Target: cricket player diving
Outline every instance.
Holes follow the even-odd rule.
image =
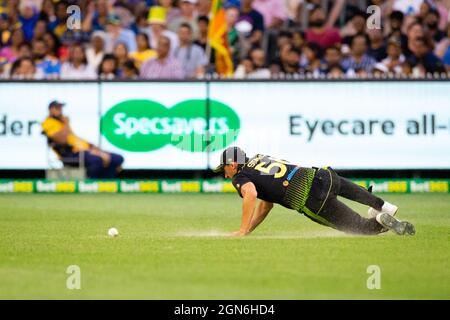
[[[275,203],[303,214],[315,222],[347,233],[367,235],[376,235],[391,230],[399,235],[415,235],[415,228],[410,222],[398,220],[394,217],[398,211],[398,207],[383,200],[362,187],[338,175],[332,168],[311,168],[303,167],[265,155],[258,154],[249,159],[243,150],[237,147],[231,147],[222,152],[220,164],[213,172],[224,174],[225,178],[230,178],[239,195],[243,198],[242,219],[239,231],[234,232],[229,236],[244,236],[250,233],[265,220]],[[339,196],[369,206],[368,213],[370,218],[362,217],[337,198]],[[257,207],[257,199],[261,200]]]

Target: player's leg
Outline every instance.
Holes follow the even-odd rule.
[[[338,195],[350,200],[369,206],[377,210],[381,211],[382,207],[384,203],[384,200],[374,195],[364,188],[343,177],[339,176],[338,175],[340,187],[338,191]]]
[[[323,207],[320,216],[332,225],[335,229],[348,233],[367,235],[376,235],[385,231],[384,226],[377,222],[375,218],[368,219],[360,216],[360,215],[335,197],[330,197]]]
[[[397,213],[398,207],[374,195],[364,188],[345,178],[336,175],[339,180],[339,186],[338,195],[350,200],[369,206],[372,209],[369,209],[369,216],[373,218],[377,216],[379,213],[384,212],[389,214],[393,216]]]
[[[108,165],[105,169],[105,178],[114,178],[117,176],[119,169],[124,161],[124,160],[123,156],[113,153],[108,153],[110,157],[110,161]]]
[[[87,152],[83,152],[82,156],[84,157],[84,164],[86,168],[87,173],[87,177],[95,179],[103,178],[104,170],[103,162],[101,158],[99,156],[91,154],[89,151],[85,151]]]

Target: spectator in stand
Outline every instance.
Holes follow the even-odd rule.
[[[43,39],[34,39],[32,43],[32,51],[34,62],[36,67],[42,71],[44,78],[49,79],[58,79],[60,75],[61,70],[61,66],[58,60],[48,55],[48,49]]]
[[[408,41],[408,37],[404,34],[402,30],[404,21],[404,14],[400,11],[394,11],[390,14],[389,19],[388,28],[390,29],[390,33],[388,34],[388,38],[396,37],[400,39],[401,43],[403,49],[407,48]]]
[[[105,39],[105,44],[106,52],[111,52],[115,46],[119,43],[124,43],[128,51],[133,52],[137,49],[136,41],[134,33],[130,30],[122,27],[121,21],[119,16],[115,15],[110,15],[108,18],[107,31]]]
[[[315,6],[311,11],[309,17],[309,22],[310,28],[307,29],[306,34],[306,38],[307,42],[313,42],[319,44],[322,48],[326,48],[340,43],[341,41],[341,37],[338,30],[336,28],[328,27],[326,25],[326,16],[324,10],[319,6]]]
[[[197,9],[198,16],[209,16],[212,6],[212,0],[198,0]]]
[[[447,27],[447,32],[446,37],[441,40],[438,44],[435,49],[435,53],[438,57],[442,59],[448,51],[450,48],[450,22]]]
[[[341,64],[342,62],[342,54],[338,46],[332,46],[328,47],[325,51],[324,59],[323,63],[324,65],[323,69],[326,74],[333,74],[333,72],[335,77],[336,75],[336,67],[341,70],[342,70]]]
[[[278,36],[274,39],[275,41],[269,41],[268,54],[268,60],[270,64],[280,64],[280,59],[281,49],[284,45],[288,44],[294,46],[293,43],[293,35],[291,31],[287,30],[283,30],[279,32]],[[302,50],[301,46],[300,48],[297,47],[301,52]]]
[[[439,26],[440,16],[438,11],[433,9],[429,11],[425,17],[424,22],[426,27],[427,33],[427,37],[434,40],[435,43],[439,43],[446,36],[444,32],[439,29]]]
[[[286,4],[279,0],[254,0],[253,4],[253,8],[262,14],[264,22],[265,29],[280,29],[284,24],[288,17],[287,12]]]
[[[92,35],[91,41],[89,45],[86,50],[86,56],[88,63],[89,67],[95,70],[97,70],[105,55],[105,32],[101,31],[95,31]]]
[[[10,43],[11,35],[9,20],[8,15],[4,14],[5,13],[0,13],[0,48],[4,46],[6,46]]]
[[[260,48],[256,48],[251,50],[249,55],[251,60],[254,67],[254,70],[250,76],[250,78],[255,79],[269,79],[271,75],[269,70],[267,66],[266,57],[265,51]]]
[[[199,30],[199,34],[197,38],[195,39],[194,44],[196,44],[203,48],[202,49],[206,51],[206,49],[208,41],[208,34],[209,18],[206,16],[199,16],[197,20],[197,22]]]
[[[264,19],[261,13],[253,8],[253,0],[241,0],[240,13],[239,18],[236,24],[236,28],[238,32],[244,34],[250,47],[260,47],[261,45],[264,33]]]
[[[299,50],[303,50],[303,48],[306,43],[305,38],[305,34],[300,30],[296,30],[292,32],[292,38],[291,42],[294,48],[298,49]]]
[[[406,56],[410,55],[412,51],[412,47],[414,43],[417,38],[422,38],[426,36],[423,26],[418,22],[414,22],[408,26],[407,31],[407,36],[408,40],[407,45],[403,50]]]
[[[249,57],[241,61],[241,64],[237,68],[234,75],[235,79],[270,79],[271,75],[270,71],[266,65],[266,58],[264,50],[260,48],[254,48],[249,52]]]
[[[13,63],[11,69],[10,78],[14,80],[39,80],[44,78],[42,71],[36,67],[32,59],[33,58],[25,57],[17,60]]]
[[[167,23],[166,21],[167,13],[165,8],[158,6],[154,6],[150,8],[148,19],[149,27],[141,31],[147,34],[147,35],[150,40],[150,46],[152,49],[157,47],[160,37],[164,36],[170,40],[170,46],[171,50],[170,55],[173,55],[175,48],[179,46],[177,34],[167,29]]]
[[[359,34],[354,36],[351,43],[351,47],[350,56],[344,59],[342,63],[343,70],[347,70],[348,75],[351,76],[355,75],[358,71],[367,73],[371,73],[372,69],[376,62],[373,58],[367,55],[368,44],[368,40],[366,34]]]
[[[97,75],[94,70],[88,66],[85,51],[82,45],[78,44],[74,45],[70,48],[69,60],[62,65],[61,70],[61,79],[66,80],[83,80],[96,79]]]
[[[61,45],[58,38],[54,34],[50,32],[46,32],[42,39],[43,39],[47,47],[48,55],[49,55],[54,58],[59,60],[61,62],[66,62],[61,59],[60,47]]]
[[[363,11],[359,10],[355,12],[355,13],[351,19],[348,24],[341,29],[342,43],[348,46],[350,46],[353,37],[357,34],[367,33],[366,32],[366,13]]]
[[[189,79],[200,78],[205,75],[205,68],[208,63],[207,58],[203,49],[197,45],[193,43],[193,31],[189,23],[182,23],[178,31],[179,39],[179,47],[175,49],[174,57],[178,59],[182,64],[184,71],[185,78]]]
[[[442,62],[432,51],[430,43],[429,44],[430,40],[428,40],[424,37],[420,37],[413,40],[411,47],[411,54],[407,58],[408,62],[413,66],[413,74],[416,76],[422,77],[426,75],[426,73],[443,72],[446,70]]]
[[[139,70],[136,66],[133,60],[129,59],[124,63],[123,68],[123,73],[121,79],[126,80],[135,80],[139,79]]]
[[[27,58],[32,57],[32,52],[30,43],[24,42],[23,43],[19,45],[19,49],[17,59]]]
[[[240,13],[238,7],[234,6],[229,6],[226,10],[225,15],[225,19],[227,27],[228,45],[232,58],[234,64],[237,65],[240,60],[246,56],[251,48],[251,44],[247,41],[246,41],[244,37],[240,35],[236,28],[239,18]],[[215,57],[215,53],[216,52],[212,51],[211,57],[213,58]]]
[[[251,57],[247,57],[243,59],[242,59],[236,69],[233,77],[236,79],[248,79],[254,70],[254,66],[250,58]]]
[[[172,0],[158,0],[156,4],[164,8],[167,14],[166,21],[169,26],[173,21],[181,16],[181,13],[180,8],[176,7],[173,5],[174,1]]]
[[[115,79],[118,75],[118,64],[117,60],[115,56],[111,54],[106,54],[99,65],[98,70],[98,78],[102,80],[111,80]]]
[[[367,32],[369,40],[370,40],[369,45],[368,52],[367,50],[368,55],[375,59],[378,63],[387,57],[387,50],[386,48],[382,29],[372,29]]]
[[[302,64],[301,67],[302,73],[309,74],[316,78],[323,74],[325,68],[322,62],[323,50],[317,43],[309,43],[305,45],[304,50],[305,59],[306,63]]]
[[[33,31],[33,39],[39,39],[43,38],[43,37],[47,31],[48,27],[47,21],[45,20],[38,20],[36,23],[36,24]]]
[[[3,47],[0,51],[0,57],[4,58],[10,63],[14,62],[18,57],[19,53],[19,48],[21,44],[25,42],[25,40],[24,33],[22,29],[17,29],[12,32],[11,37],[11,42],[10,46]]]
[[[196,8],[198,0],[180,0],[180,16],[175,18],[172,22],[168,24],[168,29],[174,32],[178,32],[179,28],[182,24],[190,24],[194,38],[197,38],[199,33],[197,21],[198,15]]]
[[[25,40],[29,42],[33,39],[33,31],[37,22],[39,19],[39,14],[38,9],[33,2],[29,0],[24,0],[26,1],[21,1],[20,6],[20,14],[19,19],[23,32],[24,32]]]
[[[107,30],[108,18],[112,12],[112,7],[108,1],[109,0],[99,0],[95,3],[97,4],[92,8],[92,4],[90,12],[92,16],[92,25],[93,31],[102,30],[100,31],[105,31]]]
[[[56,18],[55,15],[55,8],[53,0],[43,0],[40,14],[39,19],[41,20],[45,20],[46,22],[50,22],[54,20]]]
[[[50,31],[56,35],[60,40],[64,34],[67,30],[67,22],[68,12],[67,14],[68,3],[65,1],[61,1],[56,4],[55,11],[55,19],[51,22],[49,23],[48,27],[49,31]]]
[[[280,50],[280,54],[279,61],[271,64],[270,68],[272,76],[276,77],[280,75],[278,74],[287,75],[299,74],[300,68],[301,51],[297,49],[293,48],[293,46],[289,43],[288,43],[281,46]]]
[[[157,58],[150,59],[144,63],[141,69],[140,74],[140,78],[145,79],[184,79],[184,74],[183,67],[180,61],[176,58],[170,55],[170,49],[171,43],[169,38],[165,36],[161,36],[158,43],[156,51],[157,51]]]
[[[437,9],[440,15],[439,29],[441,30],[445,30],[447,25],[450,21],[450,1],[448,0],[435,0],[436,5],[436,9]]]
[[[134,60],[136,68],[140,68],[145,61],[152,58],[155,58],[157,54],[156,51],[150,48],[149,39],[146,33],[140,33],[136,36],[137,50],[138,51],[130,53],[130,57]]]
[[[124,43],[117,43],[115,47],[113,53],[114,51],[114,55],[117,60],[118,64],[117,71],[118,76],[121,77],[123,76],[123,67],[125,63],[129,58],[129,53],[127,47]]]
[[[400,39],[395,37],[391,37],[388,41],[387,48],[387,52],[388,56],[381,63],[386,66],[388,70],[388,72],[397,75],[401,75],[403,70],[402,65],[405,61],[405,57],[402,53],[401,43]]]

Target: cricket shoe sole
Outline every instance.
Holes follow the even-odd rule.
[[[414,225],[406,221],[402,221],[398,220],[389,214],[387,213],[381,213],[376,216],[377,223],[378,222],[384,227],[394,232],[398,235],[415,235],[415,229]]]

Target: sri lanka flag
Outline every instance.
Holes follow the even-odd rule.
[[[225,10],[223,6],[224,0],[213,0],[211,10],[211,16],[208,33],[208,38],[209,44],[211,48],[215,49],[216,57],[216,71],[221,75],[228,76],[232,75],[234,70],[233,63],[229,47],[228,40],[228,32],[225,17]]]

